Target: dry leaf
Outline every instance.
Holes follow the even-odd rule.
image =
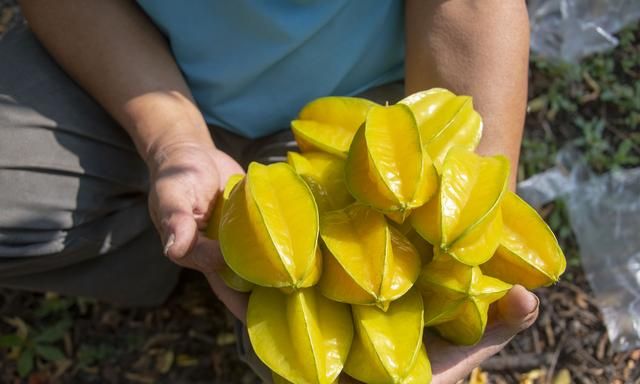
[[[559,371],[555,376],[553,380],[553,384],[569,384],[572,382],[571,379],[571,375],[569,370],[565,368]]]
[[[489,382],[488,377],[488,373],[487,372],[483,372],[480,367],[476,367],[471,373],[469,380],[469,384],[488,384]]]

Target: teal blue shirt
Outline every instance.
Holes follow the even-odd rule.
[[[403,2],[399,0],[206,0],[141,0],[138,2],[168,38],[174,55],[207,122],[220,126],[246,137],[257,138],[286,128],[302,106],[315,98],[328,95],[353,95],[373,86],[403,78],[404,41]]]

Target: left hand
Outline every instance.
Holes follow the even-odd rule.
[[[212,289],[219,299],[238,319],[245,321],[248,295],[237,292],[227,287],[217,273],[224,265],[218,242],[207,238],[201,231],[205,229],[208,223],[212,209],[231,175],[245,172],[232,158],[209,143],[189,142],[180,142],[159,149],[152,157],[155,161],[150,165],[151,185],[149,197],[149,205],[150,213],[163,241],[165,256],[180,266],[200,271],[205,275]]]

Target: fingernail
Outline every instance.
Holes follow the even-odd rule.
[[[530,315],[536,312],[536,310],[538,310],[540,304],[540,300],[537,295],[533,294],[532,294],[535,299],[536,302],[534,308],[527,314]]]
[[[174,245],[175,241],[175,234],[172,233],[168,238],[165,244],[164,249],[164,255],[167,256],[168,256],[168,252],[170,248]]]

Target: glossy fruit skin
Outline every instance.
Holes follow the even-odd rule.
[[[219,227],[222,215],[223,206],[227,200],[233,188],[243,179],[244,175],[236,174],[229,178],[221,196],[219,195],[217,199],[209,222],[205,232],[206,236],[213,240],[219,240]],[[238,275],[225,264],[220,271],[217,272],[220,277],[228,287],[240,292],[250,292],[254,285]]]
[[[251,343],[258,357],[273,371],[284,379],[294,383],[327,384],[333,383],[341,372],[351,346],[353,337],[353,324],[349,306],[326,299],[313,288],[299,289],[290,294],[285,294],[276,289],[256,286],[250,297],[247,315],[247,327]]]
[[[311,191],[307,185],[287,163],[277,163],[267,166],[256,163],[250,163],[246,178],[231,191],[228,201],[224,205],[220,228],[220,243],[223,256],[228,266],[242,278],[256,285],[297,289],[314,285],[319,278],[321,271],[321,255],[318,246],[319,219],[318,210]]]
[[[412,210],[424,204],[435,192],[437,185],[437,175],[431,159],[424,149],[415,120],[409,108],[401,104],[390,106],[375,106],[370,109],[364,124],[360,127],[351,144],[345,167],[346,183],[350,192],[358,201],[384,213],[394,221],[403,222]]]
[[[562,251],[558,244],[554,234],[538,213],[523,200],[514,193],[507,192],[501,204],[501,211],[504,223],[504,227],[499,246],[492,258],[481,266],[484,273],[512,284],[520,284],[528,289],[532,289],[556,283],[564,272],[566,267],[566,260]]]
[[[483,125],[480,115],[474,110],[472,98],[468,96],[458,96],[445,89],[439,88],[435,88],[413,94],[398,102],[408,106],[414,114],[426,150],[433,160],[435,165],[439,169],[449,150],[455,146],[461,146],[470,151],[475,150],[481,138]]]
[[[441,254],[436,250],[433,261],[424,267],[416,285],[422,296],[425,305],[424,318],[425,326],[434,327],[442,337],[454,343],[464,345],[471,345],[477,343],[481,338],[486,328],[489,305],[503,297],[512,286],[495,278],[484,275],[479,267],[465,265],[447,255]]]
[[[364,121],[369,109],[377,104],[366,99],[352,97],[330,96],[317,99],[307,104],[301,111],[297,119],[292,121],[291,128],[301,152],[322,151],[345,159],[355,133]]]
[[[462,147],[453,147],[449,152],[442,166],[440,184],[436,197],[414,211],[411,217],[411,222],[416,231],[427,241],[438,246],[440,251],[448,254],[463,263],[472,266],[480,265],[491,258],[498,246],[502,231],[502,217],[500,213],[500,203],[506,190],[509,171],[509,162],[504,156],[482,157],[471,152]]]
[[[384,215],[361,204],[352,204],[344,209],[325,213],[321,221],[321,237],[323,241],[323,271],[319,284],[320,291],[327,297],[333,300],[350,304],[375,305],[385,310],[390,303],[403,295],[410,289],[417,278],[421,267],[420,255],[410,241],[396,229],[388,225]]]
[[[421,383],[429,382],[431,378],[430,366],[422,343],[423,327],[423,307],[421,295],[415,290],[411,290],[401,298],[391,303],[386,312],[375,307],[354,305],[352,309],[356,333],[349,356],[344,368],[345,372],[356,379],[366,383],[378,384]]]
[[[354,199],[347,189],[344,174],[344,159],[324,152],[309,152],[301,154],[294,152],[289,152],[287,156],[288,162],[294,169],[304,180],[311,189],[318,207],[320,213],[332,210],[341,209],[352,203]]]

